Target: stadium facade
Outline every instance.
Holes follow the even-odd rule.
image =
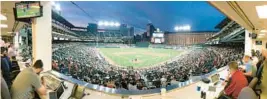
[[[167,44],[172,45],[189,45],[198,44],[205,43],[209,37],[210,38],[215,32],[216,34],[216,31],[192,31],[188,32],[166,32],[165,35],[165,39]]]
[[[123,43],[133,39],[134,33],[134,27],[127,27],[127,24],[122,24],[118,27],[100,26],[97,25],[99,24],[92,23],[88,23],[88,26],[86,27],[79,27],[75,26],[71,23],[68,21],[57,12],[53,10],[52,11],[52,31],[53,41],[83,41],[102,42],[121,43]]]

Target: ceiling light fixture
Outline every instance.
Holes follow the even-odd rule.
[[[267,31],[267,30],[262,30],[259,32],[266,33]]]
[[[264,36],[266,34],[264,33],[262,33],[257,35],[261,36]]]
[[[262,5],[264,6],[256,6],[256,10],[259,18],[264,19],[266,19],[267,17],[267,11],[266,13],[267,9],[267,5]]]
[[[0,20],[7,20],[7,17],[1,14],[0,15]]]
[[[9,26],[5,24],[0,24],[0,27],[3,28],[7,28]]]

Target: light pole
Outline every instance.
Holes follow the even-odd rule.
[[[191,26],[187,25],[183,25],[185,26],[175,26],[174,29],[176,31],[190,31],[191,30]]]

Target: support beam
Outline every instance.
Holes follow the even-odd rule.
[[[251,33],[247,30],[245,30],[245,53],[243,54],[251,56],[252,44],[252,39],[253,38],[249,37],[249,33]]]
[[[32,22],[32,35],[33,53],[33,62],[34,62],[39,59],[40,59],[43,61],[44,65],[44,71],[46,71],[51,70],[52,52],[52,22],[51,11],[52,9],[51,2],[47,1],[42,1],[41,4],[42,5],[44,9],[43,10],[43,16],[38,18],[33,19]]]

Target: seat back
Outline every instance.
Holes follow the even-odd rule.
[[[73,98],[76,99],[80,99],[84,96],[84,92],[85,88],[84,86],[79,86],[78,84],[74,84],[74,86],[72,90],[72,92],[70,96],[71,99]]]
[[[76,99],[80,99],[84,96],[84,92],[85,88],[84,86],[77,86],[74,96]]]
[[[257,84],[258,80],[257,76],[256,78],[255,76],[251,81],[248,86],[253,89],[254,89]]]
[[[76,90],[78,86],[78,84],[74,84],[71,95],[70,96],[70,97],[74,97]]]
[[[11,95],[9,91],[8,87],[5,81],[2,77],[1,75],[1,97],[0,98],[7,99],[11,99]]]
[[[258,99],[258,98],[255,93],[252,89],[253,88],[248,87],[244,87],[246,88],[243,88],[239,94],[238,98],[236,99]]]
[[[256,76],[259,80],[260,82],[262,75],[263,67],[264,63],[263,62],[257,71]]]

